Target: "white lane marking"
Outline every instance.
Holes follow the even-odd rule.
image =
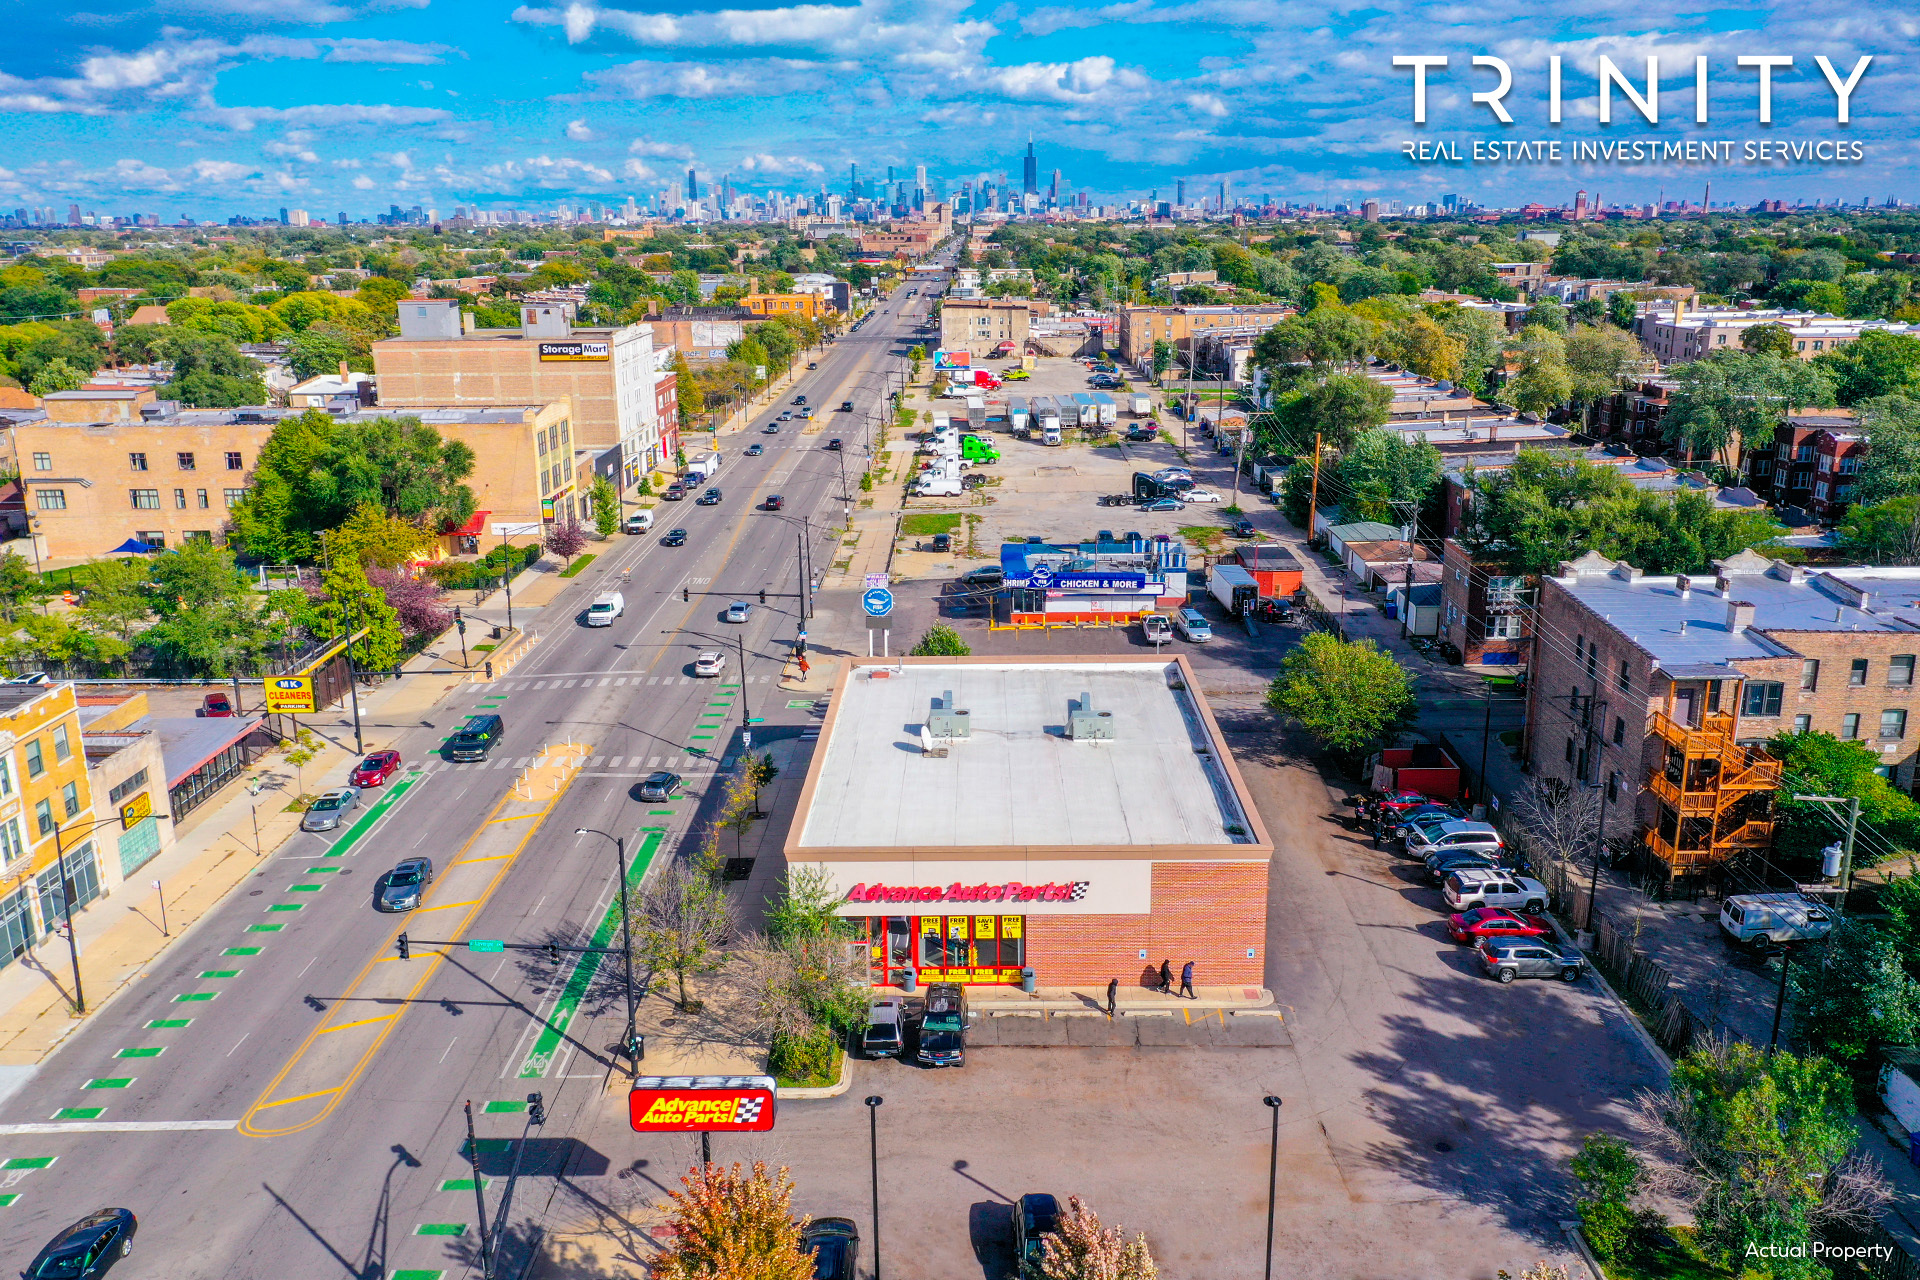
[[[312,968],[317,961],[317,955],[309,960],[308,964],[304,967],[296,977],[304,976],[305,973]]]
[[[244,1042],[244,1040],[250,1036],[250,1032],[243,1035],[239,1041],[237,1041],[233,1048],[229,1050],[228,1054],[226,1056],[231,1057]]]
[[[447,1057],[450,1053],[454,1043],[456,1043],[459,1037],[455,1036],[449,1043],[448,1047],[443,1053],[439,1061],[443,1065]]]
[[[218,1131],[238,1128],[239,1119],[228,1120],[44,1122],[12,1124],[0,1124],[0,1135],[111,1132]]]

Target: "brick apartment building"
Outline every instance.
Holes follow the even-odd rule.
[[[1442,557],[1440,638],[1454,645],[1467,665],[1520,666],[1528,664],[1532,632],[1532,604],[1538,587],[1535,578],[1515,573],[1498,559],[1476,557],[1451,536],[1443,542]]]
[[[164,548],[191,540],[222,541],[232,508],[246,494],[261,451],[277,423],[304,410],[255,408],[160,412],[141,421],[76,424],[40,420],[15,425],[12,433],[23,454],[22,479],[34,552],[45,567],[97,559],[129,538]],[[563,399],[541,406],[494,406],[421,410],[371,409],[333,415],[343,422],[415,416],[449,438],[462,440],[475,450],[475,471],[466,481],[481,512],[466,537],[538,537],[541,519],[590,519],[580,480],[581,465],[597,451],[581,447],[572,435],[570,401]]]
[[[1196,335],[1214,329],[1263,331],[1294,313],[1293,307],[1277,303],[1239,306],[1124,306],[1119,309],[1119,351],[1122,359],[1136,366],[1150,362],[1155,343],[1162,341],[1171,342],[1180,352],[1192,354]]]
[[[1868,447],[1855,415],[1846,409],[1825,409],[1790,414],[1776,426],[1772,440],[1757,440],[1746,444],[1744,463],[1748,487],[1767,497],[1775,506],[1799,508],[1828,527],[1840,520],[1848,504],[1853,480],[1864,460]]]
[[[1588,410],[1587,433],[1599,440],[1624,443],[1640,454],[1658,454],[1664,452],[1663,419],[1671,404],[1671,394],[1676,384],[1671,379],[1652,378],[1639,381],[1632,387],[1613,390],[1599,398]]]
[[[1763,323],[1787,327],[1794,356],[1803,360],[1843,347],[1871,328],[1898,334],[1920,333],[1920,326],[1873,320],[1847,319],[1816,313],[1775,308],[1691,307],[1679,299],[1670,305],[1664,301],[1646,309],[1636,322],[1636,330],[1644,346],[1665,365],[1699,359],[1714,351],[1739,349],[1744,330]]]
[[[1012,342],[1016,354],[1024,350],[1030,331],[1032,312],[1025,300],[949,299],[942,301],[940,317],[940,347],[946,350],[968,349],[976,358],[988,356],[1002,343]]]
[[[574,440],[581,448],[621,447],[623,459],[622,487],[636,483],[642,474],[672,460],[677,447],[678,423],[658,418],[653,330],[646,322],[614,328],[575,328],[568,308],[559,304],[523,304],[521,327],[510,330],[469,330],[463,323],[458,301],[411,299],[398,304],[401,335],[373,344],[380,402],[387,408],[440,408],[548,404],[571,397]]]
[[[816,320],[831,310],[829,300],[820,294],[800,293],[767,294],[750,293],[741,298],[741,305],[756,317],[769,318],[780,316]]]
[[[1523,300],[1530,300],[1542,291],[1547,283],[1549,267],[1547,261],[1535,262],[1494,262],[1491,267],[1498,281],[1515,289]]]
[[[1770,794],[1782,785],[1779,763],[1759,745],[1779,732],[1823,732],[1867,746],[1880,761],[1878,771],[1904,791],[1915,783],[1915,663],[1920,651],[1920,568],[1850,567],[1815,573],[1745,551],[1716,565],[1715,578],[1654,577],[1591,552],[1542,581],[1528,709],[1530,767],[1536,775],[1604,787],[1609,801],[1604,828],[1608,835],[1637,834],[1656,865],[1672,878],[1702,875],[1745,850],[1767,848],[1771,840]]]

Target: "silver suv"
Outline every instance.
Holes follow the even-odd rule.
[[[1482,941],[1477,949],[1484,966],[1490,975],[1503,984],[1509,984],[1517,978],[1558,978],[1567,982],[1577,981],[1583,974],[1585,959],[1576,952],[1559,948],[1539,939],[1488,939]]]
[[[1549,896],[1544,885],[1537,880],[1496,869],[1463,869],[1455,871],[1447,877],[1442,894],[1450,912],[1460,912],[1479,907],[1509,908],[1537,914],[1545,911]]]
[[[1505,843],[1492,824],[1456,819],[1427,824],[1414,824],[1407,829],[1406,848],[1409,855],[1423,858],[1437,850],[1470,849],[1497,852]]]

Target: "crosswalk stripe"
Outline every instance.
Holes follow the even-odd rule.
[[[547,682],[543,681],[537,681],[532,686],[532,690],[544,690],[547,686]]]
[[[654,756],[649,758],[645,767],[651,769],[656,768],[661,764],[661,756]]]
[[[617,688],[627,686],[629,678],[624,676],[616,679],[615,683]]]

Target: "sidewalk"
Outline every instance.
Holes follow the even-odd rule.
[[[182,821],[177,841],[110,894],[104,894],[73,918],[81,985],[88,1014],[94,1013],[139,977],[244,880],[265,873],[269,858],[298,829],[301,813],[286,810],[302,790],[313,792],[355,758],[350,705],[301,722],[323,744],[317,758],[295,771],[277,750],[261,757],[217,798]],[[83,1020],[72,1012],[73,965],[65,939],[50,937],[0,972],[0,1097],[31,1073]],[[361,694],[361,718],[368,751],[388,746],[446,691],[434,677],[406,677]]]

